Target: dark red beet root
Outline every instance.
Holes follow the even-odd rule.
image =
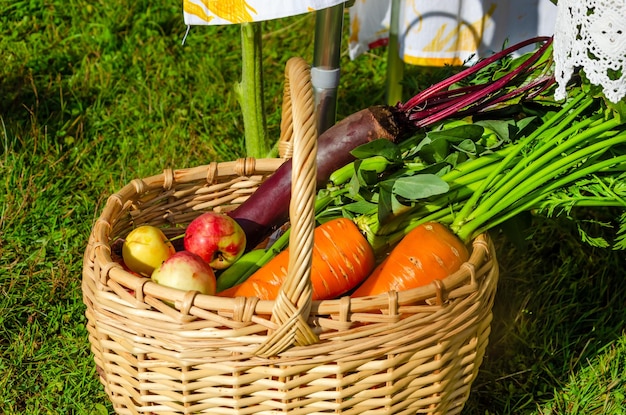
[[[372,140],[384,138],[395,142],[404,134],[412,130],[401,113],[391,107],[385,106],[374,106],[350,115],[327,130],[318,138],[317,167],[317,182],[318,188],[325,185],[332,172],[354,160],[349,151]],[[283,224],[288,220],[291,191],[291,175],[292,167],[291,162],[287,161],[251,195],[249,199],[237,208],[229,213],[241,226],[246,234],[248,248],[254,247],[268,235],[274,228]]]

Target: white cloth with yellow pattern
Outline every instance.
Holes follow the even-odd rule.
[[[510,44],[539,35],[553,35],[557,8],[548,0],[401,0],[400,11],[400,26],[401,58],[409,64],[436,65],[469,63],[474,59],[502,49],[506,41]],[[186,25],[222,25],[282,18],[323,9],[345,3],[347,0],[183,0],[184,21]],[[352,59],[377,46],[384,45],[388,38],[391,0],[357,0],[349,3],[350,27],[349,55]]]
[[[331,7],[345,2],[347,0],[183,0],[183,10],[185,25],[219,25],[268,20],[292,16]]]
[[[537,36],[550,36],[554,34],[555,21],[557,12],[556,6],[549,0],[413,0],[401,0],[399,15],[399,36],[401,58],[408,64],[437,66],[448,64],[456,65],[473,62],[480,58],[501,50],[506,43],[510,45]],[[383,42],[388,37],[390,16],[390,0],[357,0],[350,10],[350,57],[353,59]]]

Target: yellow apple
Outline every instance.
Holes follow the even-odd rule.
[[[122,249],[122,254],[125,265],[131,270],[138,273],[146,276],[150,276],[154,270],[175,253],[175,249],[172,244],[158,227],[148,225],[144,225],[138,227],[129,233],[124,242]]]

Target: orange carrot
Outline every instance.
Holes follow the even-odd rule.
[[[356,286],[368,276],[375,266],[375,260],[372,248],[356,226],[351,220],[343,218],[337,218],[318,226],[314,232],[314,243],[312,260],[311,277],[313,291],[312,300],[321,300],[335,298],[347,292]],[[229,297],[243,296],[254,297],[264,300],[272,300],[276,298],[281,286],[287,275],[289,259],[289,248],[280,253],[242,283],[219,293],[218,296]]]
[[[469,256],[468,250],[464,243],[445,226],[435,222],[430,222],[421,225],[410,231],[393,249],[389,255],[355,291],[351,297],[358,297],[374,295],[385,293],[391,290],[400,291],[415,288],[426,285],[437,279],[442,279],[458,270],[462,264],[468,260]]]

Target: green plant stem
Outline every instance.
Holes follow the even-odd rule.
[[[597,140],[605,138],[602,133],[618,125],[617,119],[604,122],[593,122],[598,120],[586,119],[569,128],[550,141],[560,143],[551,149],[551,142],[547,141],[539,147],[537,152],[530,153],[525,156],[522,163],[516,163],[512,169],[501,179],[501,184],[496,183],[491,187],[495,190],[486,197],[481,199],[474,210],[462,218],[464,222],[468,222],[479,216],[486,214],[492,214],[497,211],[496,205],[505,205],[510,203],[511,199],[515,199],[528,192],[528,187],[536,187],[558,175],[560,171],[573,164],[578,163],[583,156],[594,151],[588,147],[581,152],[577,152],[565,157],[566,151],[580,143],[590,144],[586,140],[593,138]],[[464,224],[459,220],[454,224],[459,227]],[[578,130],[583,129],[581,133],[575,134]],[[592,124],[594,128],[589,128]]]
[[[381,255],[386,252],[403,238],[407,234],[413,229],[422,224],[433,221],[446,224],[451,222],[453,218],[453,214],[451,209],[441,208],[429,214],[424,214],[404,216],[399,228],[395,231],[387,234],[379,234],[375,232],[373,228],[368,227],[367,218],[366,216],[359,217],[357,223],[359,227],[365,234],[368,241],[372,247],[376,256]],[[378,221],[371,223],[375,226]]]
[[[423,203],[417,203],[401,215],[383,224],[379,223],[375,214],[369,220],[368,229],[374,234],[382,236],[395,232],[399,229],[410,230],[405,223],[407,217],[429,215],[441,209],[447,209],[450,205],[467,199],[477,191],[483,182],[490,174],[494,167],[489,166],[497,166],[514,148],[507,147],[496,152],[462,163],[449,172],[443,175],[442,179],[450,185],[449,190],[444,194]],[[518,159],[513,159],[514,164]]]
[[[554,116],[550,118],[536,130],[525,139],[513,146],[514,150],[509,153],[496,169],[493,170],[487,180],[483,181],[481,188],[468,200],[457,216],[451,227],[455,232],[478,205],[482,195],[492,184],[493,180],[501,174],[510,164],[515,157],[519,155],[526,144],[532,142],[538,137],[542,135],[556,123],[564,117],[567,120],[576,118],[570,113],[583,99],[587,98],[586,94],[581,92],[568,103]],[[590,105],[592,101],[590,97],[588,100]]]
[[[489,169],[483,169],[481,178],[476,173],[474,182],[467,181],[464,185],[435,198],[427,203],[420,203],[415,205],[401,215],[386,223],[380,224],[376,214],[360,216],[357,220],[357,225],[368,235],[368,239],[377,252],[386,249],[398,241],[415,227],[426,222],[436,220],[447,225],[453,222],[455,209],[474,193],[489,172]]]
[[[626,163],[626,155],[624,155],[594,163],[586,168],[577,169],[572,173],[552,182],[549,186],[540,189],[522,198],[514,205],[509,207],[505,213],[496,217],[492,214],[488,214],[482,218],[477,218],[472,221],[467,223],[455,233],[463,240],[466,241],[479,234],[513,217],[522,212],[538,207],[540,202],[548,197],[550,193],[557,189],[572,183],[579,179],[608,167],[622,163]],[[620,142],[626,142],[626,132],[620,135]],[[576,205],[576,201],[572,201],[572,206]]]
[[[502,203],[503,199],[514,197],[520,193],[520,183],[527,181],[529,176],[539,180],[553,178],[532,174],[547,165],[552,168],[556,168],[564,162],[563,155],[568,149],[600,132],[614,127],[616,125],[602,124],[596,119],[589,118],[577,123],[554,137],[549,137],[536,148],[528,152],[520,163],[511,163],[512,168],[502,179],[502,185],[498,184],[491,185],[497,190],[487,198],[481,200],[474,210],[463,220],[468,221],[483,213],[491,211],[497,203]],[[543,174],[557,174],[555,170]],[[583,129],[584,133],[576,135],[579,130]],[[551,146],[558,143],[555,147]],[[593,124],[594,128],[590,128]]]
[[[482,176],[484,173],[484,168],[489,165],[500,162],[505,159],[508,155],[517,149],[513,146],[507,146],[495,152],[481,156],[458,165],[453,169],[442,177],[446,182],[453,182],[460,178],[463,178],[473,172],[479,171]]]
[[[261,23],[241,23],[242,65],[241,81],[235,85],[235,92],[242,111],[246,152],[248,157],[261,158],[266,157],[270,150],[267,140],[267,131],[263,90],[262,47],[262,36]]]
[[[587,157],[595,153],[602,154],[606,152],[611,145],[618,144],[624,141],[623,137],[619,136],[611,138],[606,134],[600,134],[596,139],[601,141],[588,145],[580,150],[566,156],[558,158],[552,158],[557,162],[548,162],[544,168],[529,176],[519,183],[516,189],[500,199],[493,205],[492,209],[499,209],[499,206],[503,206],[510,205],[517,196],[518,193],[524,194],[529,192],[558,176],[563,170],[574,166],[578,164]],[[497,197],[494,192],[493,198]],[[586,131],[588,133],[591,129]]]

